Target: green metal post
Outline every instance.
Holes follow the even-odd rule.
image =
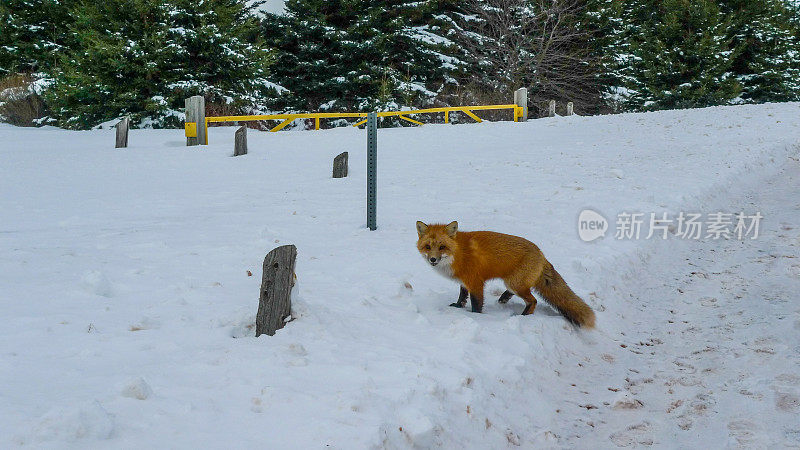
[[[377,226],[376,220],[377,198],[377,113],[368,113],[367,120],[367,225],[370,230],[376,230]]]

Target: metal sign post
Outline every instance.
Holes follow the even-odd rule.
[[[377,192],[377,113],[372,112],[368,114],[367,119],[367,225],[370,230],[376,230],[377,226],[376,220],[377,198],[376,200]]]

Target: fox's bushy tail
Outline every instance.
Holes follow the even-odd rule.
[[[547,262],[545,269],[534,285],[534,287],[543,298],[566,318],[575,325],[586,328],[594,328],[595,324],[595,315],[592,309],[579,297],[575,294],[549,262]]]

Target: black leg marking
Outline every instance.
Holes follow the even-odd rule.
[[[535,300],[534,302],[528,303],[526,301],[526,306],[521,315],[525,315],[532,314],[537,304]]]
[[[506,304],[513,296],[512,292],[508,290],[507,290],[499,297],[498,302],[502,304]]]
[[[483,312],[482,311],[483,303],[483,298],[478,298],[474,293],[470,293],[470,299],[472,308],[472,312],[479,313]]]
[[[450,304],[449,306],[460,308],[462,308],[465,306],[468,294],[468,290],[465,287],[461,286],[459,296],[457,302]]]

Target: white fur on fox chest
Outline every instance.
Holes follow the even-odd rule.
[[[452,267],[452,257],[448,256],[441,259],[438,264],[432,267],[435,271],[446,278],[453,280],[455,278]]]

